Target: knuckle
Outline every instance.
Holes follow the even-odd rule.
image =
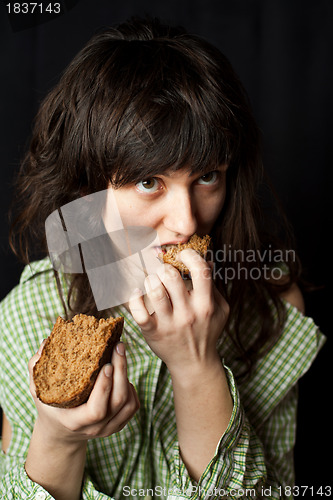
[[[78,432],[81,428],[78,423],[74,420],[72,421],[70,421],[65,424],[64,425],[64,426],[69,432],[74,433]]]
[[[161,301],[166,299],[166,295],[164,290],[161,285],[148,292],[150,293],[148,294],[151,299],[155,301]]]
[[[207,318],[211,318],[214,315],[215,309],[213,304],[211,303],[210,303],[206,305],[203,310],[203,317],[209,319]]]
[[[128,405],[128,411],[130,416],[133,416],[138,410],[140,406],[140,405],[137,400],[133,396],[129,402]]]
[[[205,279],[211,279],[212,277],[212,270],[210,266],[206,263],[202,269],[202,277]]]
[[[185,327],[190,326],[192,326],[196,320],[196,316],[194,312],[190,310],[184,310],[183,313],[181,320],[181,326]]]
[[[147,316],[147,317],[140,319],[135,320],[140,327],[141,328],[145,330],[148,330],[151,324],[151,320],[150,316]]]
[[[164,278],[167,279],[173,280],[178,279],[180,278],[180,274],[178,270],[176,268],[169,264],[165,264],[164,271]]]
[[[184,256],[185,258],[189,256],[193,259],[197,259],[199,256],[197,252],[192,248],[187,248],[183,250],[182,250],[179,255],[183,258]]]
[[[88,428],[85,433],[86,437],[89,439],[93,439],[97,437],[101,436],[101,432],[99,427],[95,426]]]
[[[119,411],[122,407],[123,408],[126,403],[127,398],[126,395],[122,394],[118,394],[113,397],[113,405],[112,405],[114,409]]]
[[[90,425],[93,424],[95,424],[101,421],[105,418],[105,411],[104,411],[100,408],[92,407],[94,408],[89,409],[89,412],[87,416],[87,419]]]

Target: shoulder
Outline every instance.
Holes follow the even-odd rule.
[[[278,278],[274,277],[275,278],[270,277],[268,280],[270,284],[274,286],[275,292],[278,296],[289,304],[293,306],[300,312],[305,315],[305,305],[302,293],[299,287],[296,282],[291,279],[290,274],[290,270],[286,262],[282,262],[276,267],[280,271],[280,275]],[[277,290],[280,287],[282,287],[282,291]]]
[[[300,289],[297,284],[293,283],[288,290],[285,291],[280,294],[280,297],[286,301],[286,302],[295,307],[303,314],[305,313],[305,305],[302,293]]]
[[[284,323],[280,335],[274,344],[256,360],[251,374],[242,384],[241,390],[244,397],[244,405],[248,409],[252,419],[261,425],[263,416],[268,416],[296,385],[301,377],[308,371],[325,342],[325,337],[315,323],[313,319],[304,315],[304,303],[302,295],[297,285],[294,285],[280,295],[285,307]]]
[[[0,305],[1,329],[1,336],[4,342],[7,337],[7,342],[14,339],[21,343],[28,339],[33,340],[33,350],[36,346],[35,342],[39,342],[40,336],[43,336],[57,316],[63,314],[62,303],[59,294],[51,263],[48,258],[32,263],[24,269],[18,284],[5,298]]]

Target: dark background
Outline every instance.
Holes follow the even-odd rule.
[[[53,17],[46,14],[40,20],[37,15],[7,16],[6,0],[0,6],[0,37],[1,105],[0,156],[1,188],[0,207],[2,216],[0,236],[0,300],[4,297],[18,281],[21,267],[9,250],[7,240],[8,231],[7,214],[12,192],[12,183],[31,131],[31,124],[39,103],[46,93],[57,81],[62,71],[76,53],[95,31],[101,27],[123,21],[132,15],[155,15],[173,24],[179,24],[213,42],[226,54],[246,87],[263,137],[265,165],[295,231],[299,252],[307,278],[318,287],[318,291],[305,295],[307,310],[328,337],[328,341],[309,372],[301,381],[296,453],[297,484],[317,487],[331,483],[331,470],[327,450],[332,449],[330,407],[332,375],[328,365],[330,344],[328,278],[331,263],[330,224],[332,211],[328,201],[333,197],[330,170],[332,163],[332,90],[333,4],[331,0],[168,0],[73,0],[61,3],[62,15]]]

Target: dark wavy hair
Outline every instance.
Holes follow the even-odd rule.
[[[17,183],[16,212],[11,231],[11,245],[24,261],[28,262],[38,242],[38,251],[46,255],[45,221],[49,214],[72,200],[107,188],[110,181],[115,188],[142,180],[169,170],[189,169],[194,174],[227,163],[227,200],[212,232],[213,248],[261,252],[289,246],[285,242],[289,230],[282,215],[277,226],[286,228],[283,238],[285,245],[266,229],[272,229],[271,221],[267,224],[259,202],[262,195],[263,173],[259,132],[252,113],[246,93],[227,59],[219,50],[203,39],[188,33],[182,28],[163,25],[159,20],[133,18],[120,26],[97,33],[70,63],[59,82],[42,103],[36,118],[30,148],[22,164]],[[298,277],[298,259],[288,263],[288,278],[277,283],[270,279],[235,279],[228,288],[217,274],[216,285],[228,299],[231,310],[228,332],[240,357],[250,364],[277,339],[283,324],[284,308],[279,296]],[[66,310],[68,315],[80,312],[99,315],[85,274],[72,276]],[[244,342],[242,330],[243,307],[250,302],[261,322],[260,333],[249,346]],[[254,262],[241,261],[250,270]],[[227,264],[236,268],[237,260]]]

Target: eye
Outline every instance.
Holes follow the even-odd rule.
[[[199,178],[197,182],[202,185],[211,185],[215,183],[217,181],[219,172],[215,171],[211,171]]]
[[[158,183],[157,179],[153,178],[146,179],[137,183],[136,184],[137,189],[142,192],[151,193],[153,193],[157,191],[159,187],[159,183]]]

